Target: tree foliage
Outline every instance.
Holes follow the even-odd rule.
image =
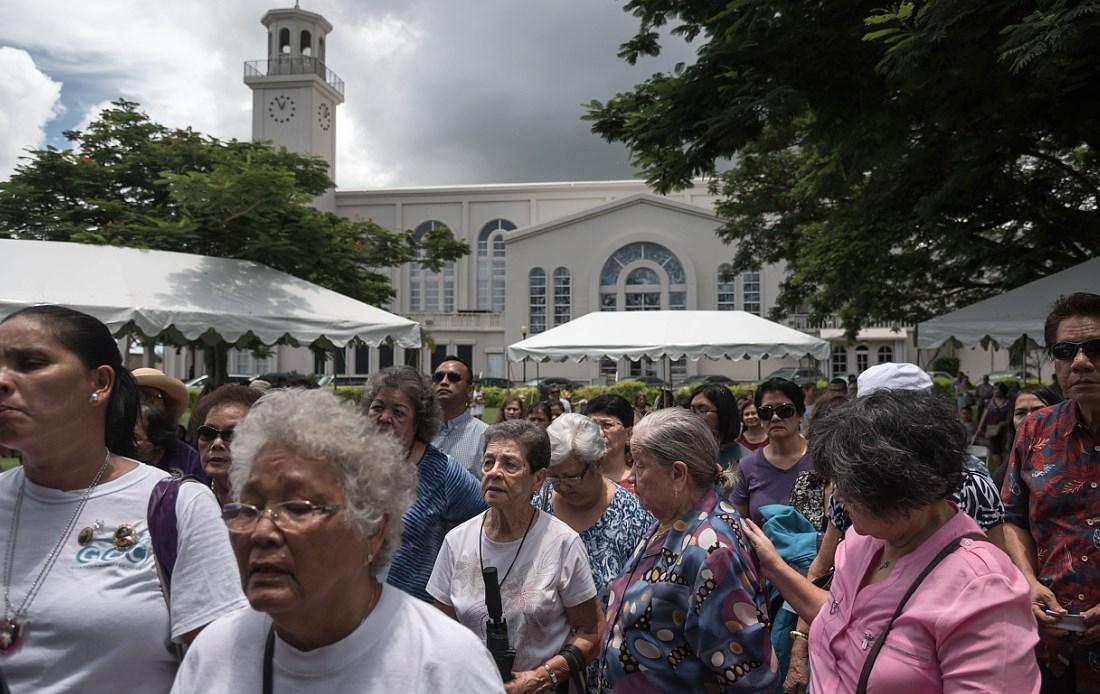
[[[351,220],[318,210],[309,203],[332,187],[324,161],[258,142],[223,141],[186,129],[174,129],[155,123],[132,102],[119,99],[84,130],[64,133],[73,148],[32,150],[8,181],[0,183],[0,234],[12,238],[79,242],[175,251],[255,261],[368,303],[381,304],[393,299],[394,290],[383,270],[416,259],[435,270],[470,251],[445,228],[427,233],[417,245],[411,231],[390,231],[370,221]]]
[[[604,103],[595,100],[587,106],[594,133],[625,143],[649,183],[662,192],[686,186],[696,177],[709,178],[720,199],[716,211],[728,221],[718,234],[736,247],[734,272],[772,263],[788,263],[777,312],[839,313],[851,333],[869,319],[910,323],[989,296],[1088,259],[1100,245],[1100,159],[1100,2],[1041,1],[903,2],[883,9],[881,2],[794,2],[787,0],[631,0],[625,5],[641,22],[637,34],[620,48],[627,61],[660,53],[660,29],[674,23],[671,34],[698,43],[696,62],[653,77]]]

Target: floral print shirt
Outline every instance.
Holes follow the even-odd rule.
[[[1080,420],[1075,401],[1067,400],[1032,414],[1022,421],[1009,455],[1002,495],[1006,509],[1006,521],[1029,531],[1035,545],[1039,581],[1050,588],[1061,605],[1071,612],[1084,612],[1100,603],[1100,442]],[[1065,672],[1065,660],[1072,658],[1076,670],[1077,692],[1100,693],[1100,645],[1076,646],[1073,640],[1048,638],[1041,634],[1040,660],[1057,675]]]
[[[603,690],[620,693],[681,692],[756,692],[770,690],[779,680],[778,663],[771,648],[766,594],[741,529],[741,517],[730,503],[722,499],[711,489],[663,535],[654,537],[656,525],[625,566],[623,575],[613,581],[601,655]]]

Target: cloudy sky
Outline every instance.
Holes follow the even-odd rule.
[[[632,35],[637,22],[614,0],[304,0],[302,8],[321,13],[336,27],[328,39],[328,64],[346,83],[346,102],[339,107],[337,181],[341,188],[384,186],[630,178],[634,175],[624,148],[591,135],[580,104],[594,98],[602,100],[691,56],[691,49],[673,40],[661,57],[632,67],[615,56],[618,46]],[[33,3],[0,3],[0,180],[6,179],[25,147],[64,146],[61,131],[82,126],[110,101],[121,96],[138,102],[153,119],[170,126],[188,126],[221,138],[250,137],[251,92],[242,82],[242,62],[266,57],[266,33],[259,20],[268,8],[290,5],[261,0],[68,1],[38,0]]]

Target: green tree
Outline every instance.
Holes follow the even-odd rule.
[[[351,220],[318,210],[308,203],[332,187],[324,161],[255,142],[223,141],[186,129],[174,129],[155,123],[132,102],[119,99],[84,130],[64,133],[73,148],[32,150],[6,183],[0,183],[0,235],[11,238],[66,241],[175,251],[255,261],[368,303],[381,304],[393,299],[394,290],[383,270],[416,259],[433,270],[470,252],[466,243],[456,240],[447,228],[434,229],[417,242],[410,231],[392,231],[370,221]],[[224,347],[214,363],[207,363],[218,374],[224,373]]]
[[[947,1],[905,2],[883,10],[880,2],[803,3],[790,1],[630,0],[625,8],[639,18],[640,31],[620,48],[627,61],[660,53],[660,29],[674,23],[671,36],[697,42],[696,62],[654,76],[605,102],[586,105],[594,133],[625,143],[648,182],[662,193],[688,185],[694,177],[708,178],[719,197],[717,212],[728,221],[718,235],[736,246],[733,272],[784,262],[791,272],[782,285],[776,315],[808,308],[815,314],[839,313],[852,334],[867,320],[914,322],[997,293],[1090,258],[1100,246],[1100,162],[1096,156],[1100,137],[1100,2]]]

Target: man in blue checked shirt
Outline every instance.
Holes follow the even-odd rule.
[[[432,445],[448,454],[480,480],[481,475],[482,459],[485,447],[484,434],[489,425],[473,416],[468,409],[472,383],[472,370],[469,364],[459,357],[448,355],[438,366],[432,376],[436,396],[442,407],[445,423],[432,441]]]

